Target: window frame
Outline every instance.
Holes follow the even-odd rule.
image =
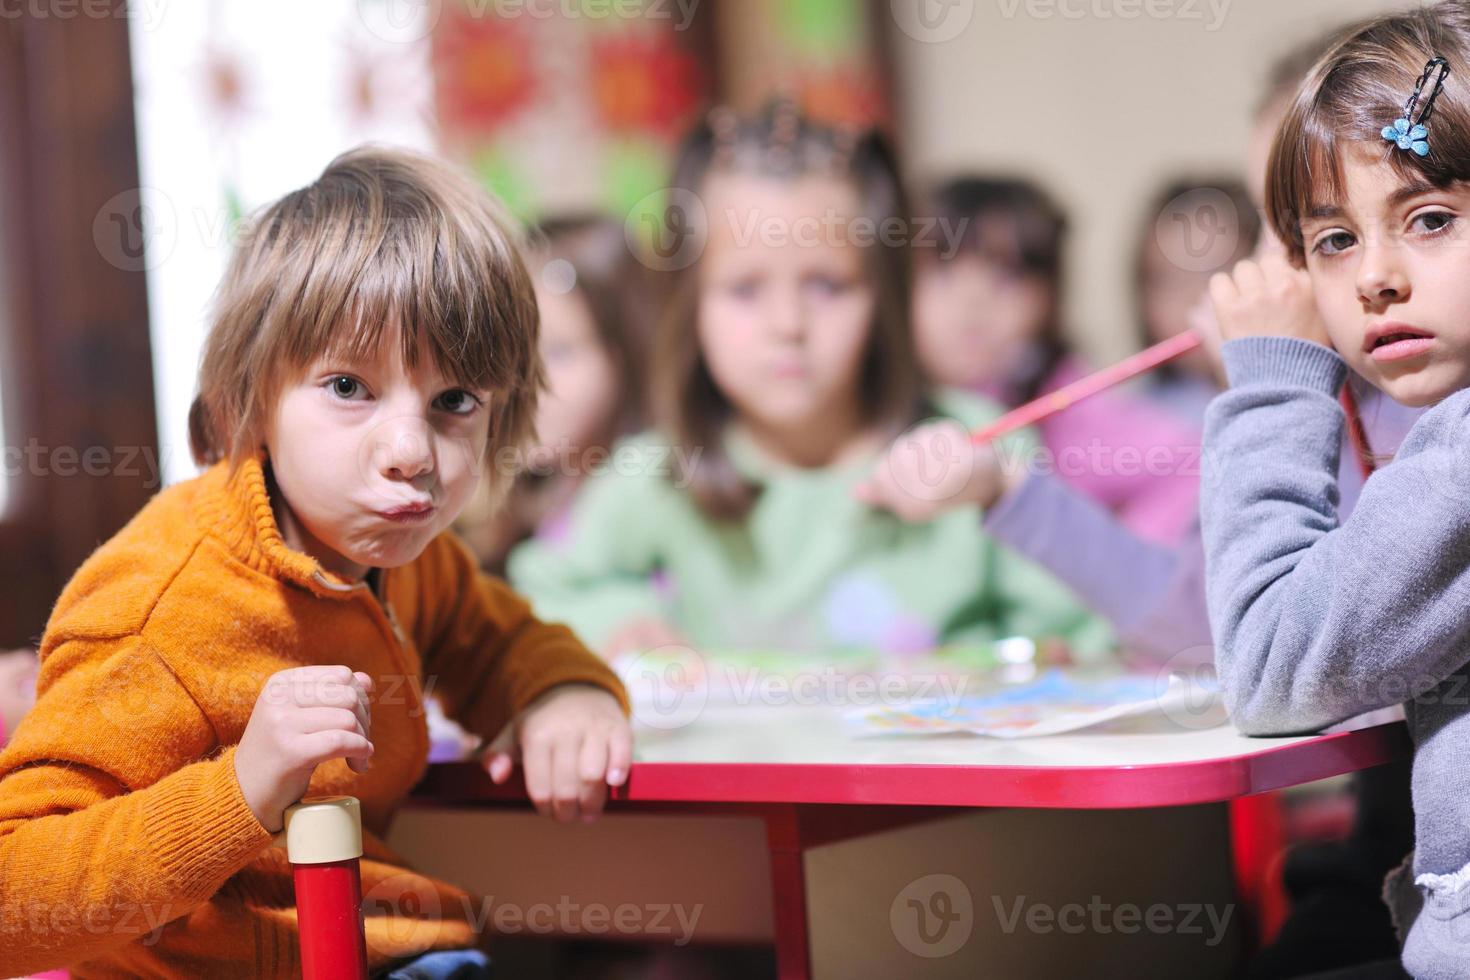
[[[8,220],[0,228],[8,266],[0,301],[5,303],[4,377],[6,466],[14,465],[20,450],[21,473],[9,481],[7,510],[0,514],[0,648],[37,642],[60,589],[91,552],[126,523],[157,489],[146,466],[121,466],[124,451],[158,456],[146,286],[143,272],[121,269],[106,260],[93,236],[94,220],[115,194],[139,187],[127,16],[61,18],[43,10],[4,20],[0,32],[0,194],[4,194]],[[78,456],[94,445],[112,450],[106,475],[89,475],[53,451],[67,447]],[[46,452],[25,454],[31,444]]]

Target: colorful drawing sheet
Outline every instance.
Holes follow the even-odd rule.
[[[1018,685],[988,695],[950,700],[928,700],[905,705],[853,709],[843,716],[854,735],[931,735],[967,733],[1003,738],[1033,737],[1075,731],[1125,717],[1178,708],[1194,717],[1205,704],[1218,698],[1218,686],[1212,682],[1182,677],[1135,674],[1093,679],[1072,676],[1053,669],[1034,682]]]

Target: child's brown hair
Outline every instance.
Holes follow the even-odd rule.
[[[1303,215],[1340,199],[1342,193],[1341,144],[1345,139],[1376,147],[1405,182],[1444,187],[1470,178],[1470,1],[1446,0],[1436,5],[1372,19],[1344,36],[1312,67],[1290,107],[1274,142],[1269,165],[1266,195],[1269,220],[1295,263],[1304,264],[1305,248],[1300,228]],[[1435,104],[1429,127],[1430,153],[1425,158],[1399,149],[1383,137],[1381,131],[1403,115],[1405,105],[1428,61],[1436,56],[1447,59],[1451,71]],[[1435,86],[1432,75],[1418,104],[1421,110]]]
[[[260,448],[281,390],[323,355],[368,356],[396,334],[405,364],[416,368],[421,345],[441,373],[459,385],[491,390],[489,446],[519,448],[530,435],[543,374],[537,347],[538,311],[531,280],[520,256],[516,228],[478,184],[446,162],[406,150],[365,145],[336,157],[315,182],[265,207],[246,224],[215,298],[212,322],[201,359],[198,394],[189,412],[190,448],[201,466],[227,459],[234,465]]]
[[[674,170],[673,191],[699,197],[712,173],[734,172],[793,179],[825,173],[852,183],[858,191],[860,216],[874,228],[909,227],[910,218],[895,156],[887,140],[875,129],[859,132],[832,127],[803,115],[787,100],[777,98],[753,116],[739,116],[727,108],[714,111],[685,138]],[[699,263],[673,272],[668,305],[655,342],[651,388],[654,419],[694,463],[679,475],[704,515],[716,520],[740,520],[747,514],[758,492],[737,471],[723,450],[722,434],[733,410],[704,363],[696,327],[699,293]],[[876,295],[873,330],[861,369],[865,422],[896,436],[928,410],[910,326],[911,238],[904,234],[902,244],[887,237],[864,245],[864,267]]]

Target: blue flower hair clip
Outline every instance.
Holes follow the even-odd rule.
[[[1443,57],[1436,57],[1428,61],[1405,107],[1403,117],[1395,120],[1392,126],[1386,126],[1381,130],[1383,138],[1396,145],[1399,149],[1412,152],[1421,157],[1426,157],[1430,151],[1427,125],[1450,70],[1448,63]],[[1438,74],[1435,84],[1416,120],[1414,114],[1426,82],[1437,69]]]
[[[1424,124],[1415,124],[1411,126],[1408,119],[1400,118],[1391,126],[1383,128],[1382,134],[1385,139],[1396,144],[1399,149],[1412,151],[1421,157],[1427,156],[1430,150],[1427,138],[1428,130]]]

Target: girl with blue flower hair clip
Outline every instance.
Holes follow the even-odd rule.
[[[1410,151],[1421,157],[1428,156],[1430,150],[1427,124],[1434,108],[1435,102],[1443,89],[1445,79],[1450,71],[1448,63],[1443,57],[1434,57],[1428,61],[1405,107],[1404,116],[1382,130],[1383,137],[1396,145],[1399,149]],[[1437,69],[1439,73],[1434,87],[1426,101],[1417,121],[1411,121],[1425,83]]]
[[[1470,702],[1447,694],[1470,684],[1470,506],[1464,491],[1470,431],[1470,88],[1449,66],[1470,64],[1470,0],[1448,0],[1371,20],[1348,33],[1313,67],[1275,136],[1266,184],[1270,222],[1287,254],[1244,263],[1211,283],[1230,389],[1212,401],[1207,417],[1201,509],[1208,603],[1218,672],[1234,724],[1250,736],[1312,732],[1367,712],[1401,703],[1412,742],[1413,855],[1384,882],[1402,944],[1400,962],[1367,976],[1466,977],[1470,954],[1470,802],[1462,776],[1470,764]],[[1392,459],[1373,473],[1350,514],[1341,513],[1336,478],[1344,416],[1336,397],[1351,371],[1403,406],[1424,409]],[[1401,119],[1384,128],[1401,92],[1418,78]]]

